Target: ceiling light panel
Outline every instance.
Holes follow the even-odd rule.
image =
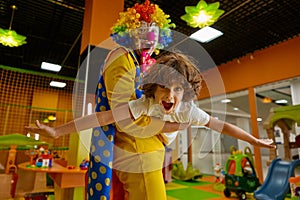
[[[200,42],[205,43],[209,42],[223,35],[224,34],[220,31],[211,27],[208,27],[208,26],[199,30],[191,35],[190,38],[196,40]]]
[[[47,70],[51,71],[58,72],[61,70],[61,66],[59,65],[46,62],[42,62],[41,67],[41,69]]]

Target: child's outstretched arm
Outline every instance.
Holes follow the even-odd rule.
[[[212,117],[210,117],[210,120],[208,124],[206,125],[207,127],[219,132],[230,136],[247,142],[251,144],[259,147],[270,148],[276,148],[272,139],[260,139],[256,138],[242,129],[236,126],[231,124],[217,119]]]
[[[128,105],[129,104],[125,104],[118,107],[113,110],[106,111],[93,113],[76,119],[59,126],[55,127],[50,127],[46,125],[42,124],[37,120],[36,122],[36,126],[25,126],[25,130],[28,132],[37,133],[49,137],[57,138],[64,135],[77,132],[91,128],[102,126],[125,120],[132,118]],[[153,120],[152,127],[155,126],[157,130],[156,134],[160,132],[171,132],[188,128],[189,124],[181,124],[177,123],[165,122],[159,119],[150,116],[152,122]],[[148,127],[144,127],[145,131],[154,128]],[[133,123],[133,118],[132,120],[127,123]],[[154,135],[150,133],[149,135]]]
[[[36,126],[25,126],[25,130],[28,132],[38,133],[45,136],[49,137],[57,138],[63,135],[64,135],[76,132],[99,126],[102,126],[110,124],[115,122],[114,115],[113,117],[113,113],[110,109],[109,111],[98,112],[87,115],[76,119],[56,127],[50,127],[46,125],[42,124],[37,120],[36,122]],[[124,118],[122,111],[126,109],[125,107],[121,107],[116,111],[120,111],[120,115],[115,115],[119,117],[119,121],[122,117]]]

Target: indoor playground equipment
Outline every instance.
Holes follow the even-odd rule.
[[[270,109],[270,113],[267,119],[263,124],[264,130],[265,128],[267,132],[268,138],[273,139],[275,142],[275,137],[274,128],[276,125],[281,129],[283,134],[284,150],[284,160],[292,160],[291,149],[294,148],[299,148],[299,144],[298,144],[294,142],[290,142],[290,135],[291,131],[295,125],[296,123],[300,124],[300,105],[295,105],[291,106],[283,106]],[[276,157],[277,159],[276,149],[271,149],[270,151],[270,155],[268,163],[269,165]]]
[[[179,180],[186,181],[192,181],[202,177],[202,175],[199,170],[200,169],[193,168],[192,164],[190,161],[187,165],[187,167],[185,171],[184,168],[183,164],[181,160],[178,160],[172,164],[172,178]]]
[[[300,176],[295,176],[297,177],[290,177],[289,180],[290,184],[291,196],[291,200],[296,200],[300,199]]]
[[[42,141],[38,141],[21,134],[12,134],[8,135],[5,135],[0,137],[0,149],[3,150],[8,150],[8,156],[6,164],[5,173],[5,174],[10,175],[11,175],[11,181],[10,194],[13,199],[15,196],[17,182],[18,180],[17,167],[15,162],[16,158],[17,150],[27,150],[31,148],[32,146],[37,145],[48,145],[48,144]]]
[[[297,166],[300,166],[300,160],[288,161],[280,160],[282,159],[278,158],[273,160],[269,168],[268,173],[264,181],[264,182],[260,188],[254,192],[254,196],[256,200],[283,200],[290,189],[289,179],[290,177],[294,177],[294,171]]]
[[[225,169],[225,185],[224,194],[226,197],[230,197],[232,192],[236,193],[239,199],[244,200],[247,198],[246,192],[251,193],[255,191],[260,185],[259,180],[256,174],[255,167],[254,169],[253,155],[249,147],[245,147],[244,153],[238,149],[237,151],[235,147],[231,147],[230,150],[231,154],[226,162]]]

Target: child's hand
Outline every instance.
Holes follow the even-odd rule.
[[[275,145],[273,140],[271,139],[257,139],[257,143],[255,145],[257,146],[269,148],[274,148],[272,149],[276,148],[276,145]]]
[[[36,127],[25,126],[25,130],[32,133],[37,133],[44,136],[49,137],[49,136],[54,138],[58,138],[58,136],[56,136],[56,132],[54,128],[47,126],[43,124],[39,124],[41,123],[37,120],[36,121]]]

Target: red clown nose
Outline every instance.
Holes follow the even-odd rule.
[[[150,41],[154,41],[156,37],[154,32],[148,32],[147,35],[147,40]]]

